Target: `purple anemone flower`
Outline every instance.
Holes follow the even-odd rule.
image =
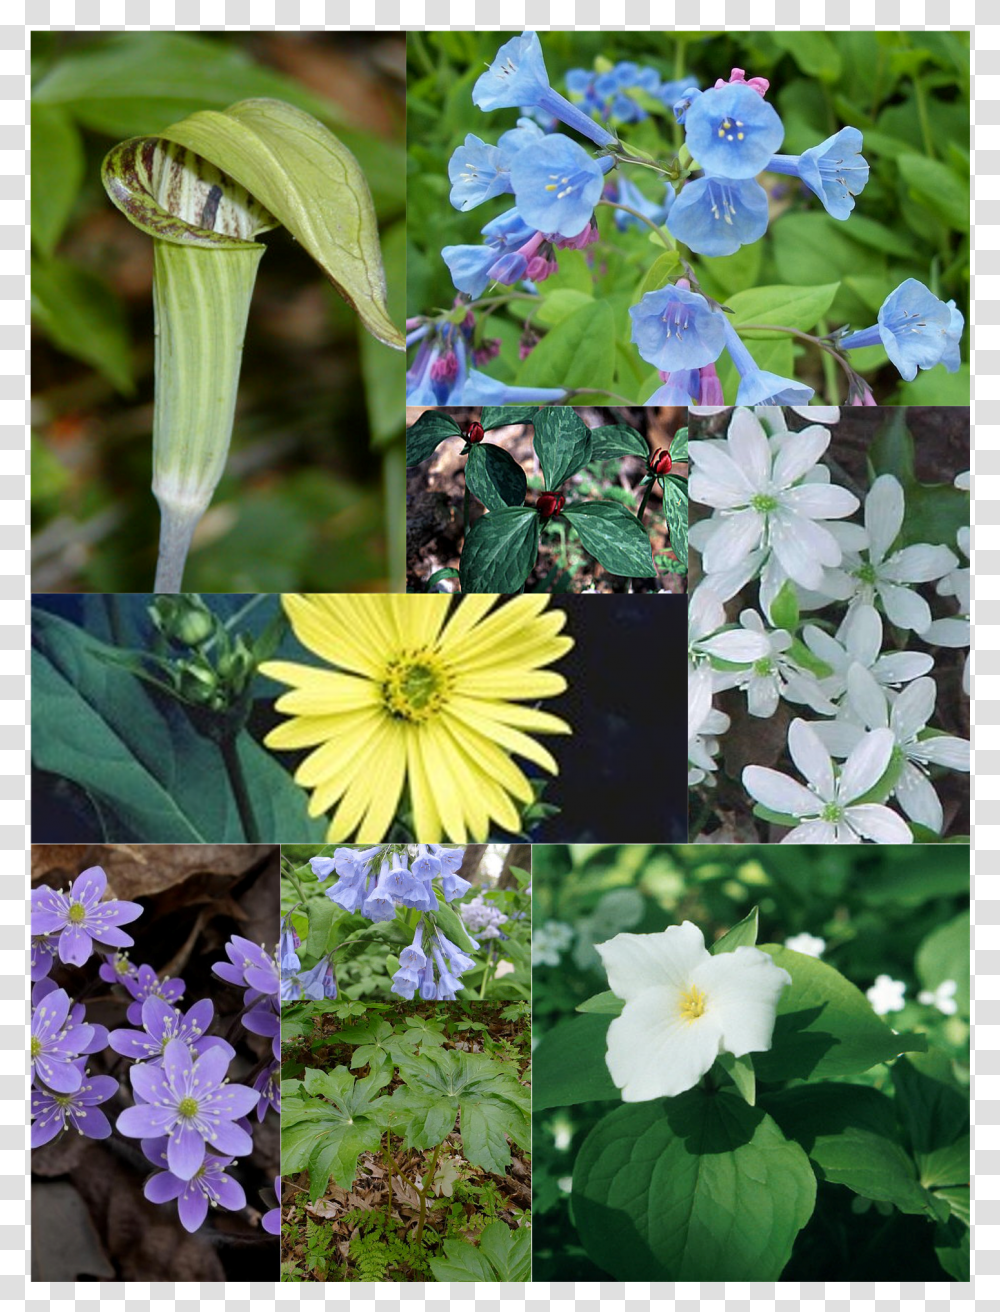
[[[243,1188],[225,1172],[235,1159],[206,1154],[204,1160],[192,1178],[186,1180],[175,1175],[168,1169],[161,1170],[147,1180],[144,1189],[144,1196],[153,1203],[162,1204],[176,1199],[178,1204],[178,1216],[185,1229],[192,1233],[198,1230],[206,1219],[210,1205],[237,1212],[247,1205]],[[170,1141],[163,1139],[158,1142],[156,1155],[144,1144],[144,1149],[153,1161],[167,1166]]]
[[[261,1220],[261,1225],[265,1232],[275,1235],[280,1234],[281,1218],[281,1179],[279,1175],[274,1178],[274,1191],[278,1205],[264,1214]]]
[[[276,1059],[280,1059],[280,1019],[274,1008],[279,1004],[279,999],[275,998],[259,1003],[244,1014],[240,1022],[248,1032],[272,1039],[272,1053]]]
[[[181,1039],[197,1057],[211,1047],[223,1048],[229,1062],[235,1057],[235,1051],[224,1039],[206,1036],[206,1032],[214,1017],[214,1006],[211,1000],[205,999],[194,1004],[186,1014],[171,1006],[158,997],[150,996],[142,1004],[142,1030],[119,1029],[112,1032],[109,1039],[110,1046],[116,1052],[132,1060],[157,1065],[161,1064],[167,1046],[173,1039]]]
[[[39,1082],[58,1093],[73,1093],[81,1087],[84,1076],[76,1062],[94,1039],[94,1027],[86,1024],[73,1023],[70,1014],[71,1002],[64,989],[54,989],[32,999],[35,1004],[31,1022],[30,1051],[33,1082]]]
[[[136,978],[139,968],[129,960],[127,953],[119,952],[112,957],[105,959],[98,971],[99,977],[106,982],[111,984],[123,982],[125,978]]]
[[[225,981],[238,987],[245,986],[244,1003],[249,1006],[265,996],[277,997],[280,984],[280,974],[275,957],[268,953],[263,947],[234,934],[224,947],[230,961],[213,964],[213,972]]]
[[[269,1105],[280,1117],[280,1061],[276,1060],[264,1067],[254,1080],[252,1086],[261,1096],[256,1109],[257,1120],[262,1121]]]
[[[259,1094],[249,1087],[229,1084],[225,1078],[230,1061],[223,1050],[215,1046],[194,1059],[185,1041],[175,1038],[167,1044],[160,1067],[137,1063],[129,1069],[134,1094],[143,1101],[121,1113],[115,1127],[127,1137],[150,1138],[167,1135],[167,1161],[170,1172],[182,1181],[193,1180],[206,1158],[206,1144],[219,1152],[243,1155],[252,1149],[251,1137],[233,1122],[253,1109],[259,1101]]]
[[[117,977],[133,999],[127,1010],[126,1015],[129,1022],[134,1025],[142,1025],[142,1007],[147,998],[156,996],[171,1006],[182,997],[186,989],[186,982],[179,977],[175,979],[168,977],[161,979],[150,965],[142,964],[131,975],[119,973]]]
[[[30,974],[31,981],[35,982],[48,976],[57,955],[58,941],[56,937],[51,935],[39,935],[31,937]]]
[[[31,1148],[37,1148],[54,1139],[70,1126],[86,1137],[102,1139],[111,1135],[111,1124],[99,1106],[114,1096],[118,1089],[118,1081],[110,1076],[88,1076],[81,1061],[78,1066],[84,1076],[78,1090],[67,1093],[55,1093],[35,1087],[31,1091]]]
[[[107,875],[99,866],[82,871],[69,890],[61,891],[46,886],[32,889],[31,928],[34,935],[58,935],[58,956],[63,963],[82,966],[93,952],[95,942],[110,947],[131,947],[135,941],[119,927],[138,918],[144,910],[139,904],[112,899],[101,902],[107,886]]]

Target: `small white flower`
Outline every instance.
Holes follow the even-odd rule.
[[[748,609],[741,612],[740,623],[746,634],[757,636],[767,644],[766,653],[756,658],[746,670],[721,673],[716,680],[716,689],[720,691],[728,687],[738,687],[746,693],[748,714],[760,718],[771,718],[777,709],[780,699],[807,706],[821,714],[834,714],[836,709],[825,695],[815,675],[800,666],[788,653],[793,641],[792,635],[785,630],[775,629],[768,632],[760,615]]]
[[[704,781],[710,784],[715,783],[711,776],[717,768],[714,758],[719,749],[717,736],[727,731],[730,726],[730,718],[714,708],[712,702],[714,679],[713,671],[706,665],[688,671],[688,746],[689,758],[688,785],[692,787]]]
[[[723,603],[710,586],[704,583],[690,596],[688,610],[688,659],[694,664],[713,658],[735,664],[748,664],[767,655],[770,649],[768,639],[757,632],[749,632],[744,628],[723,629],[727,622]]]
[[[803,641],[817,657],[831,667],[832,674],[821,681],[822,691],[834,701],[846,693],[848,669],[856,662],[870,672],[881,688],[892,689],[928,673],[933,667],[933,659],[928,653],[914,652],[882,653],[883,631],[882,619],[872,605],[859,603],[849,609],[834,638],[815,625],[806,625],[802,633]]]
[[[807,931],[786,939],[784,946],[788,949],[806,955],[819,958],[825,949],[827,943],[823,938],[810,935]]]
[[[905,512],[903,487],[894,476],[886,474],[876,478],[865,501],[864,520],[869,542],[866,561],[859,556],[845,561],[844,569],[835,572],[831,586],[843,585],[845,599],[850,598],[853,604],[873,604],[877,596],[888,618],[899,627],[924,634],[931,623],[931,612],[925,599],[912,590],[915,585],[932,582],[949,573],[957,565],[957,559],[948,547],[923,543],[903,548],[888,555],[902,528]]]
[[[881,974],[876,979],[875,984],[866,991],[866,996],[876,1013],[881,1016],[902,1010],[905,1004],[905,983],[893,980],[889,975]]]
[[[793,980],[761,950],[747,946],[713,956],[707,951],[701,930],[688,921],[656,934],[620,934],[597,947],[606,969],[610,989],[626,1003],[622,1013],[612,1021],[608,1031],[607,1067],[625,1102],[638,1102],[677,1095],[695,1086],[723,1051],[738,1056],[770,1049],[778,1001],[783,989]]]
[[[939,595],[955,597],[958,607],[957,616],[934,620],[922,635],[924,640],[935,645],[952,648],[965,648],[971,645],[971,570],[967,567],[961,567],[953,570],[942,578],[935,589]],[[968,560],[971,554],[971,529],[964,525],[957,533],[957,545]],[[966,658],[963,674],[963,688],[968,696],[970,690],[970,658]]]
[[[957,990],[957,984],[955,980],[945,980],[934,990],[923,990],[918,993],[918,1000],[921,1004],[936,1007],[943,1015],[954,1015],[957,1011],[957,1004],[955,997]]]
[[[748,410],[739,408],[733,415],[726,441],[692,442],[688,448],[694,467],[688,484],[691,498],[720,512],[710,536],[702,543],[702,563],[706,574],[743,567],[749,555],[762,548],[776,556],[786,574],[807,589],[821,587],[824,568],[840,565],[842,549],[833,534],[817,521],[847,517],[858,508],[858,500],[845,489],[805,479],[828,448],[831,433],[815,425],[771,445],[759,419]]]
[[[802,822],[782,839],[783,843],[857,843],[865,839],[879,843],[912,843],[912,833],[900,816],[884,805],[857,801],[875,786],[888,768],[894,745],[893,733],[885,728],[863,735],[838,773],[829,754],[812,726],[797,718],[789,727],[788,746],[793,762],[807,781],[808,787],[773,769],[752,765],[744,768],[742,779],[747,791],[767,809],[797,818]]]

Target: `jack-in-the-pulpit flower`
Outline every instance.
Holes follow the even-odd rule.
[[[262,665],[262,673],[292,688],[276,702],[276,709],[290,718],[267,735],[266,746],[278,749],[313,748],[295,773],[296,782],[312,792],[308,809],[313,816],[333,811],[327,841],[338,842],[356,831],[360,842],[380,841],[388,831],[407,786],[416,840],[423,842],[485,840],[493,821],[511,833],[522,826],[516,802],[526,805],[534,799],[532,784],[511,758],[519,754],[553,774],[558,762],[529,733],[569,733],[569,726],[559,718],[523,703],[557,695],[567,687],[564,677],[542,667],[566,654],[574,642],[561,634],[566,612],[548,609],[546,597],[525,596],[498,603],[496,595],[464,596],[454,608],[448,596],[285,595],[282,602],[298,640],[334,669],[276,660]]]
[[[608,1032],[607,1067],[625,1102],[638,1102],[678,1095],[695,1086],[723,1052],[737,1057],[770,1049],[778,1004],[783,989],[792,983],[791,976],[756,947],[744,946],[712,956],[706,948],[701,929],[687,921],[656,934],[620,934],[596,947],[606,969],[610,990],[625,1002],[623,1012],[611,1022]]]
[[[66,964],[82,966],[94,950],[95,943],[108,947],[120,948],[133,946],[134,940],[119,927],[140,917],[143,909],[140,904],[112,899],[101,901],[108,884],[104,870],[96,866],[83,871],[76,879],[70,889],[62,891],[46,886],[33,888],[31,903],[31,925],[33,935],[58,935],[58,958]]]
[[[919,369],[929,369],[942,362],[948,372],[956,372],[961,364],[959,345],[964,327],[964,317],[951,300],[946,305],[918,280],[909,277],[888,296],[879,311],[877,325],[850,334],[841,339],[840,347],[847,350],[881,344],[905,381],[913,381]]]
[[[631,338],[643,359],[665,372],[698,369],[717,360],[724,346],[724,314],[712,309],[704,297],[683,287],[671,285],[644,295],[638,304],[628,310],[632,321]]]
[[[688,150],[705,173],[729,179],[751,179],[765,169],[781,145],[784,135],[783,125],[774,107],[747,83],[735,82],[707,90],[690,103],[685,115],[684,125]]]
[[[854,197],[862,192],[869,179],[869,165],[861,153],[863,135],[854,127],[845,127],[818,145],[809,149],[799,156],[777,155],[767,164],[767,171],[797,176],[822,202],[828,213],[836,219],[846,220],[854,208]]]

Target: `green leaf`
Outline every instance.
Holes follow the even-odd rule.
[[[66,113],[60,108],[35,101],[32,108],[31,123],[31,229],[32,243],[44,256],[51,256],[63,232],[82,183],[85,167],[83,146],[79,131]]]
[[[752,324],[772,324],[808,331],[814,328],[819,320],[829,311],[839,288],[839,282],[821,286],[776,286],[760,287],[738,293],[729,299],[728,304],[733,311],[732,324],[740,330],[740,335],[748,340],[774,338],[774,333],[748,331],[741,325]]]
[[[893,1065],[892,1080],[896,1095],[897,1114],[919,1164],[937,1159],[937,1155],[951,1150],[956,1143],[964,1142],[969,1133],[970,1112],[968,1095],[956,1087],[952,1079],[948,1060],[938,1049],[926,1055],[901,1059]],[[947,1183],[968,1183],[968,1176],[963,1180],[954,1180]]]
[[[516,593],[521,589],[537,558],[539,538],[539,520],[535,507],[509,507],[483,516],[472,525],[466,537],[460,563],[460,577],[463,592]]]
[[[533,422],[534,417],[540,407],[524,405],[510,405],[506,406],[482,406],[480,421],[484,430],[488,431],[503,426]]]
[[[624,1001],[611,992],[607,991],[594,996],[577,1006],[575,1010],[582,1013],[617,1016],[623,1011]]]
[[[730,1053],[722,1052],[717,1059],[717,1064],[731,1077],[738,1092],[747,1104],[752,1107],[756,1102],[756,1082],[752,1056],[748,1054],[737,1058]]]
[[[96,368],[120,393],[131,394],[134,389],[129,328],[123,305],[109,286],[95,274],[69,261],[58,258],[46,259],[32,256],[31,265],[31,304],[33,320],[58,349]]]
[[[343,1188],[350,1188],[355,1179],[358,1156],[363,1152],[376,1152],[382,1142],[383,1112],[390,1100],[374,1096],[389,1078],[378,1077],[355,1081],[343,1065],[330,1072],[306,1069],[303,1083],[285,1080],[281,1128],[282,1169],[291,1172],[308,1169],[310,1180],[310,1200],[315,1201],[323,1195],[330,1179]]]
[[[594,1101],[620,1101],[622,1092],[614,1085],[606,1065],[607,1031],[613,1017],[608,1013],[581,1016],[561,1022],[544,1034],[534,1053],[533,1107],[536,1111]]]
[[[318,958],[327,951],[328,940],[335,915],[339,910],[329,897],[312,898],[306,905],[309,925],[306,949],[311,956]]]
[[[970,1280],[970,1230],[960,1222],[953,1218],[946,1226],[938,1226],[935,1235],[935,1252],[943,1268],[953,1280],[966,1283]]]
[[[534,447],[540,461],[546,490],[557,491],[563,482],[586,465],[591,457],[591,433],[575,410],[568,407],[550,407],[538,414],[535,419]]]
[[[626,424],[600,426],[590,430],[592,444],[590,462],[628,455],[634,455],[648,461],[649,451],[647,443],[636,430]]]
[[[476,947],[468,934],[461,919],[452,906],[446,903],[439,903],[438,909],[432,913],[431,917],[449,939],[460,948],[471,953]]]
[[[962,1015],[968,1016],[970,1004],[969,978],[970,946],[970,912],[966,910],[953,919],[935,929],[923,940],[916,953],[915,966],[919,980],[924,988],[932,991],[948,980],[955,981],[957,988],[955,999]]]
[[[593,298],[590,293],[563,287],[543,296],[541,303],[533,317],[533,322],[539,326],[549,328],[556,326],[578,310],[592,302]]]
[[[670,443],[669,450],[673,464],[688,461],[688,429],[686,426],[677,430]]]
[[[480,442],[472,445],[467,457],[465,472],[466,483],[471,493],[490,510],[500,510],[510,506],[522,506],[527,490],[526,477],[522,468],[505,449],[493,443]]]
[[[632,304],[638,304],[646,293],[662,289],[669,283],[674,274],[680,272],[681,268],[680,255],[675,251],[669,251],[658,256],[648,269],[639,284]]]
[[[926,1047],[926,1037],[914,1034],[897,1034],[876,1016],[864,994],[832,967],[819,960],[770,943],[760,948],[792,976],[792,985],[784,989],[779,1000],[771,1050],[754,1056],[758,1078],[768,1082],[789,1079],[811,1079],[856,1074],[907,1051],[920,1051]]]
[[[794,634],[798,628],[799,618],[799,610],[798,597],[794,583],[790,580],[786,580],[775,599],[771,605],[771,615],[774,626]]]
[[[634,514],[617,502],[586,502],[565,508],[563,515],[579,536],[585,549],[610,573],[635,577],[654,577],[656,572],[652,559],[652,551],[647,533]]]
[[[437,1281],[478,1282],[527,1282],[531,1277],[531,1230],[524,1227],[513,1230],[503,1221],[493,1221],[483,1228],[478,1246],[456,1238],[445,1239],[443,1256],[428,1258],[431,1269]]]
[[[416,466],[431,456],[440,443],[448,438],[462,435],[462,428],[453,417],[441,411],[426,410],[406,432],[406,446],[407,468]]]
[[[790,54],[803,73],[833,84],[839,80],[842,70],[841,53],[831,34],[821,31],[772,32],[772,39],[777,46]]]
[[[804,1150],[784,1137],[770,1116],[725,1091],[710,1095],[697,1088],[672,1099],[622,1105],[598,1122],[582,1145],[573,1171],[573,1216],[586,1253],[618,1280],[777,1280],[789,1258],[795,1237],[812,1214],[817,1185]]]
[[[875,1201],[890,1202],[905,1214],[933,1214],[925,1190],[921,1188],[913,1160],[897,1140],[892,1101],[873,1087],[823,1082],[762,1096],[761,1103],[787,1136],[801,1144],[826,1181],[847,1186],[857,1194]]]
[[[714,955],[730,952],[741,946],[755,946],[757,941],[758,927],[758,908],[754,907],[751,912],[711,945],[710,952]]]
[[[687,490],[686,481],[668,476],[659,480],[663,498],[663,508],[669,531],[669,545],[674,552],[681,566],[686,569],[688,565],[689,500]]]
[[[613,307],[604,300],[593,302],[579,309],[546,334],[523,363],[515,380],[518,386],[539,387],[556,387],[597,392],[610,390],[614,383],[615,361],[615,325]]]
[[[970,225],[970,193],[968,177],[960,178],[954,170],[941,162],[923,155],[903,153],[896,160],[902,178],[912,198],[922,204],[956,232],[968,234]]]

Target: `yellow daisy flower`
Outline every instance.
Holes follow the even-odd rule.
[[[493,821],[509,833],[520,830],[520,812],[513,802],[530,803],[534,796],[530,781],[511,758],[517,754],[555,775],[559,770],[553,755],[525,732],[570,734],[570,727],[556,716],[519,703],[558,695],[568,686],[562,675],[540,668],[565,655],[574,640],[561,634],[566,612],[547,609],[548,596],[521,596],[500,602],[498,596],[471,594],[455,602],[446,595],[285,595],[281,599],[297,639],[334,669],[281,661],[264,662],[260,671],[292,689],[278,699],[275,709],[291,717],[266,736],[266,746],[277,749],[315,748],[297,769],[295,780],[311,792],[310,815],[332,812],[327,841],[340,842],[356,832],[360,844],[384,840],[406,789],[417,841],[437,842],[445,835],[456,843],[486,840]]]

